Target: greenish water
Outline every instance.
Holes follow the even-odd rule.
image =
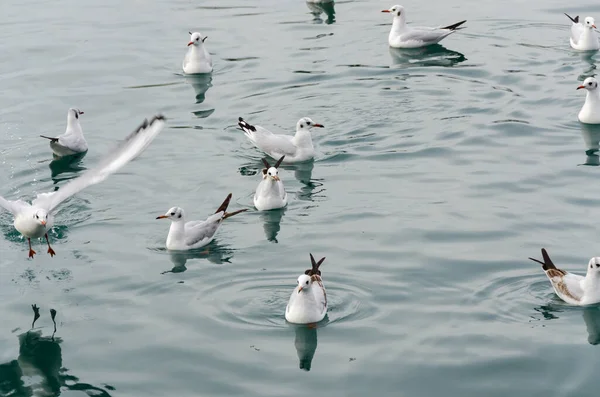
[[[591,1],[567,10],[565,1],[445,1],[403,3],[411,23],[448,24],[467,18],[467,28],[442,41],[443,47],[411,52],[391,51],[386,44],[391,18],[379,11],[393,4],[379,1],[341,1],[317,19],[301,0],[107,1],[95,5],[80,1],[22,2],[7,0],[0,7],[3,18],[0,65],[0,194],[10,199],[54,189],[93,165],[144,118],[161,111],[169,118],[168,126],[142,156],[106,181],[80,193],[61,208],[51,237],[57,256],[51,259],[39,241],[35,260],[27,260],[27,247],[5,212],[0,213],[0,395],[193,396],[483,396],[597,396],[600,309],[567,307],[556,298],[539,266],[527,259],[544,247],[568,271],[583,272],[590,257],[598,254],[599,157],[600,131],[583,129],[576,118],[585,96],[574,89],[585,77],[595,74],[598,57],[578,54],[568,48],[569,21],[563,14],[600,17],[600,7]],[[172,206],[182,206],[193,220],[207,216],[232,192],[232,208],[250,208],[262,157],[235,127],[239,115],[254,123],[291,133],[297,120],[304,115],[327,126],[313,134],[318,153],[314,165],[284,166],[280,174],[292,199],[286,211],[263,214],[253,211],[228,219],[206,251],[170,255],[164,247],[169,224],[154,219]],[[297,276],[309,266],[308,252],[327,258],[322,268],[330,302],[328,321],[316,330],[292,327],[284,322],[284,309]],[[91,151],[77,164],[52,163],[48,143],[37,136],[63,133],[68,106],[83,109],[82,123]],[[189,29],[202,31],[216,67],[211,79],[191,79],[180,75]],[[32,303],[39,305],[42,315],[31,332]],[[49,308],[58,310],[55,339]]]

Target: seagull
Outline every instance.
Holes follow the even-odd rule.
[[[33,258],[36,253],[31,246],[31,238],[38,238],[45,237],[48,245],[48,252],[52,257],[56,254],[50,245],[47,232],[52,228],[54,219],[54,212],[59,205],[70,197],[87,187],[98,183],[102,181],[142,153],[145,149],[163,129],[165,117],[160,114],[152,118],[150,122],[146,120],[135,130],[116,148],[102,161],[94,168],[73,179],[58,190],[50,193],[40,193],[30,204],[22,200],[9,201],[0,196],[0,206],[12,213],[14,217],[14,227],[29,241],[29,257]]]
[[[70,108],[68,112],[67,123],[67,127],[65,133],[55,138],[42,135],[39,136],[50,140],[50,146],[54,153],[59,157],[72,155],[87,152],[88,146],[83,134],[79,119],[80,115],[84,114],[84,112],[75,108]]]
[[[187,74],[204,74],[211,73],[213,69],[211,56],[204,46],[204,42],[207,38],[207,36],[202,37],[201,33],[197,32],[192,33],[188,32],[191,36],[188,45],[187,43],[188,49],[183,61],[183,71]]]
[[[223,220],[242,212],[248,209],[244,209],[229,213],[226,211],[232,197],[230,192],[225,200],[216,211],[215,213],[203,221],[195,221],[185,222],[185,214],[182,208],[174,207],[170,208],[165,214],[157,217],[156,219],[171,219],[171,224],[166,242],[166,248],[169,250],[182,251],[200,248],[209,244],[214,238]]]
[[[308,117],[301,118],[296,125],[296,133],[293,137],[288,135],[274,134],[268,130],[258,125],[253,126],[248,123],[240,116],[238,125],[248,138],[256,147],[275,159],[286,156],[288,163],[302,162],[314,159],[315,154],[310,131],[314,127],[318,127],[323,128],[323,125],[314,122]]]
[[[287,205],[288,199],[284,186],[278,175],[278,168],[285,157],[283,156],[271,167],[265,158],[261,159],[266,167],[262,170],[262,180],[257,187],[254,198],[254,206],[260,211],[264,211],[282,208]]]
[[[595,22],[592,17],[586,17],[583,25],[579,21],[579,15],[574,18],[565,13],[566,16],[572,21],[570,41],[570,46],[574,49],[582,51],[598,50],[600,46],[597,35],[594,29],[596,29]]]
[[[583,306],[598,303],[600,302],[600,257],[595,257],[591,258],[588,264],[586,276],[577,275],[557,268],[553,263],[546,250],[542,247],[543,262],[533,258],[528,258],[541,264],[557,295],[564,301],[569,304]]]
[[[385,13],[390,13],[394,15],[393,24],[388,38],[389,46],[396,48],[418,48],[438,43],[447,36],[462,28],[458,28],[467,21],[466,20],[450,25],[442,27],[410,27],[406,26],[406,15],[404,7],[396,5],[387,10],[381,10]]]
[[[322,258],[317,263],[311,253],[310,255],[311,263],[311,269],[306,270],[304,274],[298,277],[297,286],[292,293],[286,308],[285,317],[288,322],[299,324],[309,324],[316,323],[323,320],[327,312],[327,298],[325,289],[322,280],[319,268],[326,258]]]
[[[583,84],[577,87],[577,90],[582,89],[586,89],[587,91],[585,102],[578,115],[578,120],[583,123],[588,124],[600,124],[600,92],[598,89],[598,82],[594,77],[589,77],[584,80]]]

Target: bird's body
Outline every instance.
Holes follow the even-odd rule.
[[[190,41],[188,44],[188,49],[184,58],[182,66],[184,73],[189,74],[204,74],[211,73],[213,69],[212,59],[204,44],[207,37],[203,37],[199,32],[190,33]]]
[[[319,268],[325,258],[322,258],[319,262],[315,262],[312,254],[310,255],[312,268],[308,270],[298,278],[298,284],[292,293],[286,308],[285,317],[288,322],[298,324],[308,324],[317,323],[323,319],[327,313],[327,298],[325,289]]]
[[[31,238],[39,238],[45,236],[48,243],[48,253],[53,257],[55,253],[49,244],[47,232],[53,225],[55,209],[63,202],[73,195],[87,187],[98,183],[104,180],[130,161],[137,157],[162,130],[164,126],[164,116],[155,116],[150,122],[146,121],[132,133],[103,161],[96,167],[73,179],[58,190],[48,193],[40,193],[30,204],[22,200],[9,201],[0,196],[0,206],[11,212],[14,217],[14,227],[29,240],[29,257],[33,257],[35,253],[31,247]]]
[[[588,124],[600,124],[600,91],[598,88],[598,83],[596,79],[592,77],[589,77],[584,80],[583,84],[577,87],[577,89],[586,89],[586,99],[578,115],[578,120],[583,123]]]
[[[260,211],[265,211],[282,208],[286,206],[288,201],[288,197],[283,184],[278,175],[278,168],[285,156],[282,156],[273,167],[270,166],[266,159],[262,159],[266,168],[263,169],[262,174],[263,179],[258,185],[253,199],[255,207]]]
[[[195,249],[203,247],[209,244],[214,238],[223,220],[246,210],[246,209],[239,210],[231,213],[226,212],[228,206],[232,197],[231,192],[214,214],[209,216],[206,220],[185,222],[185,214],[182,208],[177,207],[173,207],[164,215],[157,217],[157,219],[171,219],[171,224],[166,242],[166,249],[176,251],[183,251]]]
[[[240,116],[238,125],[244,132],[247,138],[259,149],[274,159],[278,159],[285,155],[287,163],[303,162],[314,159],[315,153],[310,130],[314,127],[318,127],[323,128],[323,125],[314,122],[308,117],[303,118],[298,121],[296,127],[296,133],[294,136],[275,134],[268,130],[258,125],[251,125],[245,121]]]
[[[419,48],[439,43],[443,39],[457,30],[462,28],[459,27],[466,22],[466,20],[450,25],[442,27],[410,27],[406,25],[406,16],[404,6],[396,5],[387,10],[381,12],[390,13],[394,16],[392,27],[388,37],[388,43],[390,47],[397,48]]]
[[[586,17],[583,23],[579,23],[579,15],[574,18],[565,13],[565,14],[572,22],[570,37],[570,44],[572,48],[581,51],[597,51],[600,47],[600,43],[597,36],[595,22],[592,17]]]
[[[534,261],[540,263],[556,294],[564,301],[569,304],[581,306],[594,304],[600,302],[600,257],[591,258],[588,264],[586,276],[577,275],[557,268],[553,263],[545,249],[542,249],[543,262],[533,258],[528,258]]]
[[[65,133],[55,138],[44,136],[40,136],[50,140],[50,146],[55,155],[60,157],[78,154],[87,152],[88,146],[83,134],[79,120],[79,116],[85,113],[78,109],[70,108],[68,112],[67,125]]]

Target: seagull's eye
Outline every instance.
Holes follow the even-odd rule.
[[[175,214],[175,212],[173,212],[169,215],[174,216]]]
[[[306,285],[310,284],[309,283],[309,281],[306,281]]]
[[[39,219],[39,217],[36,213],[36,218]]]
[[[307,125],[311,125],[311,122],[309,121],[307,121]]]

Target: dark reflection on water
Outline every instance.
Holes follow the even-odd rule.
[[[181,273],[187,270],[186,264],[188,260],[195,259],[205,259],[214,264],[219,264],[230,263],[231,259],[232,259],[234,250],[230,249],[227,245],[222,245],[217,242],[217,240],[214,240],[206,246],[200,249],[185,251],[169,251],[170,260],[173,264],[173,269],[162,272],[161,274],[172,273]]]
[[[467,59],[462,53],[450,50],[441,45],[437,44],[421,48],[407,49],[400,49],[389,47],[389,51],[394,65],[409,66],[432,66],[451,67],[463,62]]]
[[[87,152],[83,153],[69,156],[60,157],[54,156],[54,159],[50,162],[49,167],[51,171],[51,177],[54,184],[58,184],[60,182],[65,179],[72,179],[70,178],[57,178],[60,174],[68,172],[78,173],[87,169],[81,165],[81,162],[87,153]],[[79,175],[74,175],[73,178]]]
[[[260,217],[263,222],[263,227],[265,234],[267,240],[271,242],[278,243],[277,236],[280,230],[280,224],[283,216],[287,208],[286,206],[285,208],[267,211],[260,211]]]
[[[299,361],[299,368],[310,372],[313,358],[315,354],[318,342],[317,337],[317,327],[310,327],[306,325],[294,325],[295,331],[295,336],[294,345],[296,349]]]
[[[595,166],[600,165],[600,158],[598,154],[600,147],[600,125],[586,124],[580,123],[582,135],[586,148],[585,152],[586,156],[585,162],[580,165]]]
[[[115,390],[110,386],[105,386],[106,389],[80,382],[78,377],[68,374],[68,369],[62,366],[62,350],[60,345],[64,341],[59,337],[55,337],[54,333],[50,336],[42,336],[42,330],[31,330],[18,335],[19,347],[19,356],[14,360],[0,365],[0,394],[6,396],[59,396],[62,390],[82,391],[91,396],[97,396],[110,397],[108,390]],[[37,312],[34,304],[34,324],[37,319]]]
[[[206,93],[212,85],[212,74],[206,74],[204,75],[184,75],[184,77],[188,83],[192,86],[196,94],[195,98],[196,100],[195,104],[200,104],[204,102],[206,98]]]
[[[583,316],[586,326],[588,334],[588,342],[593,345],[600,344],[600,307],[596,306],[591,306],[583,309]]]
[[[313,21],[316,23],[323,23],[323,19],[321,18],[321,14],[325,13],[326,17],[325,24],[331,24],[335,23],[335,5],[334,1],[321,2],[317,3],[309,1],[307,1],[307,5],[311,12],[314,17]]]

